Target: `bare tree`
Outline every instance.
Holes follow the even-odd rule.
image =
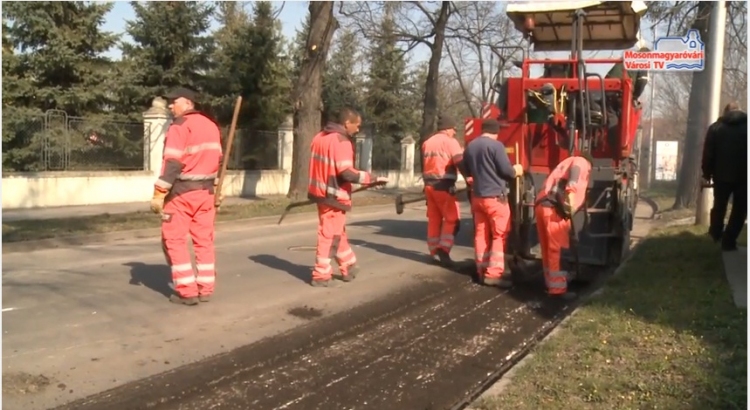
[[[339,26],[338,22],[333,13],[334,1],[310,1],[309,6],[309,11],[311,18],[311,25],[306,44],[305,53],[299,76],[293,90],[292,97],[294,112],[293,166],[288,197],[295,198],[306,195],[308,184],[308,165],[310,158],[310,152],[309,147],[313,137],[321,128],[321,119],[323,110],[322,93],[323,74],[324,66],[334,33]]]
[[[516,31],[511,21],[504,13],[503,4],[498,2],[456,2],[456,9],[447,29],[446,54],[456,76],[456,80],[463,91],[464,99],[472,116],[477,116],[477,108],[481,103],[489,100],[494,86],[495,76],[499,69],[505,71],[511,67],[511,59],[521,59],[520,50],[506,48],[520,46],[523,40],[522,35]]]
[[[683,158],[678,175],[678,184],[673,209],[693,207],[699,194],[700,164],[703,142],[707,125],[716,120],[715,118],[707,118],[708,102],[705,97],[708,93],[709,78],[706,71],[693,73],[688,96],[688,113],[686,123],[686,134]],[[714,3],[708,2],[697,2],[680,1],[676,2],[653,2],[649,4],[649,17],[665,30],[662,34],[671,35],[682,34],[687,28],[698,29],[704,42],[709,42],[711,34],[708,29],[708,21]],[[729,29],[740,33],[746,11],[746,5],[735,2],[729,2]],[[730,52],[724,62],[745,61],[740,48],[745,39],[735,39],[735,37],[743,37],[730,32],[727,36]],[[727,78],[727,70],[725,70],[724,82],[729,81],[741,85],[746,84],[746,70],[735,65],[733,75]],[[729,94],[726,89],[722,96],[728,99]],[[730,47],[735,43],[739,48]],[[666,73],[664,77],[672,75]]]
[[[412,1],[390,6],[394,17],[395,29],[395,35],[399,42],[404,45],[404,52],[408,52],[420,45],[428,47],[430,51],[430,58],[428,64],[428,71],[425,82],[422,123],[420,127],[420,139],[425,138],[433,133],[438,113],[438,98],[439,72],[448,21],[452,10],[451,2],[422,2]],[[379,39],[380,35],[377,23],[381,20],[385,2],[341,2],[339,11],[349,26],[354,28],[369,40]]]

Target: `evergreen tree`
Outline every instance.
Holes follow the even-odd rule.
[[[400,159],[400,140],[408,133],[414,131],[414,124],[410,116],[404,114],[415,108],[409,105],[408,93],[406,91],[408,77],[406,71],[407,62],[404,52],[396,46],[398,39],[395,32],[395,25],[392,14],[392,3],[386,3],[386,11],[380,26],[380,36],[371,44],[369,60],[370,64],[365,101],[366,105],[366,121],[373,136],[373,167],[391,169]]]
[[[19,84],[7,84],[11,87],[6,89],[4,81],[3,101],[13,101],[13,105],[39,109],[43,111],[50,109],[64,110],[70,117],[101,112],[108,102],[107,89],[102,87],[112,62],[100,54],[109,50],[116,42],[113,34],[100,31],[99,26],[104,22],[104,16],[113,8],[112,3],[69,2],[6,2],[2,8],[4,23],[3,31],[7,38],[3,57],[14,54],[12,49],[20,50],[13,62],[3,69],[3,75],[17,76],[18,80],[25,84],[21,88],[30,87],[16,94],[12,91],[19,88]]]
[[[308,13],[302,23],[301,27],[297,30],[293,40],[288,47],[288,52],[291,57],[291,66],[292,64],[291,78],[295,81],[299,77],[301,68],[306,54],[305,50],[307,39],[310,33],[311,21],[311,15]]]
[[[350,106],[361,110],[363,81],[361,73],[357,72],[356,65],[359,59],[359,45],[356,33],[352,30],[344,30],[339,33],[336,45],[326,65],[326,71],[324,75],[323,93],[324,109],[324,117],[328,118],[344,106]]]
[[[233,115],[234,101],[239,94],[245,98],[238,122],[239,127],[245,126],[250,116],[246,109],[252,78],[249,74],[254,63],[249,57],[252,53],[252,45],[248,40],[252,26],[251,18],[239,2],[219,2],[217,19],[221,25],[214,35],[216,47],[212,56],[214,66],[209,75],[210,79],[207,90],[211,98],[206,102],[205,107],[221,124],[229,124]]]
[[[191,1],[182,2],[174,1],[163,2],[131,2],[135,15],[135,20],[127,22],[127,32],[135,42],[122,44],[123,57],[125,70],[122,74],[126,81],[119,91],[122,98],[123,109],[129,112],[138,112],[148,107],[153,98],[176,86],[188,86],[203,92],[206,85],[207,75],[212,66],[213,38],[205,34],[210,26],[210,20],[214,12],[214,6],[208,3]]]
[[[100,30],[104,17],[113,8],[112,3],[68,2],[7,2],[2,6],[3,22],[2,100],[3,106],[3,169],[19,171],[46,170],[48,161],[63,160],[58,166],[65,166],[76,159],[70,157],[71,150],[86,142],[77,136],[87,132],[79,127],[69,132],[69,122],[60,122],[64,126],[49,133],[41,115],[48,110],[62,110],[70,117],[89,116],[103,112],[111,102],[107,81],[113,63],[101,55],[115,44],[115,35]]]
[[[253,25],[249,35],[248,43],[251,47],[252,53],[244,57],[253,63],[247,75],[251,78],[250,88],[246,91],[251,97],[248,101],[248,106],[251,119],[251,127],[256,130],[276,130],[291,111],[288,97],[291,90],[288,61],[284,53],[284,44],[280,21],[274,17],[273,5],[267,1],[254,2],[253,19]]]

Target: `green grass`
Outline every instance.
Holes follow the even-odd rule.
[[[621,274],[609,280],[603,293],[590,300],[550,339],[536,348],[527,364],[519,368],[507,388],[498,395],[482,399],[471,408],[484,410],[517,409],[567,410],[604,409],[726,410],[747,408],[747,325],[746,310],[735,307],[724,272],[719,248],[708,239],[702,227],[676,227],[656,231],[646,239]]]
[[[47,239],[71,235],[105,233],[140,229],[155,228],[160,227],[160,220],[158,216],[150,212],[135,212],[137,213],[105,214],[82,217],[36,220],[23,220],[3,222],[2,227],[2,240],[7,243],[12,242]],[[217,216],[217,222],[237,220],[276,215],[280,216],[286,206],[290,203],[289,199],[281,197],[261,199],[242,204],[222,206]],[[386,195],[372,192],[367,195],[354,196],[353,206],[358,207],[394,203],[394,196]],[[306,212],[313,212],[316,208],[313,204],[292,209],[291,214]]]

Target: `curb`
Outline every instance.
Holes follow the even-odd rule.
[[[46,239],[2,243],[2,255],[8,254],[40,250],[67,248],[141,239],[149,239],[158,238],[161,233],[160,228],[148,228],[144,229],[126,230],[106,233],[69,235]],[[229,232],[241,228],[277,225],[280,215],[271,216],[255,217],[216,222],[215,227],[216,232]],[[315,219],[315,212],[310,211],[291,214],[284,219],[284,225],[290,225],[294,223],[308,222]],[[393,210],[393,204],[387,205],[377,205],[363,206],[354,210],[351,215],[359,215],[377,213],[388,209]]]

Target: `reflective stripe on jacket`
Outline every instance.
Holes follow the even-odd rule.
[[[365,184],[371,183],[374,179],[370,173],[356,169],[354,165],[354,154],[352,141],[348,138],[345,129],[339,124],[328,124],[323,130],[314,137],[311,146],[311,156],[309,166],[309,176],[308,197],[313,200],[321,201],[333,199],[346,206],[351,206],[352,183]]]
[[[424,141],[422,145],[422,156],[423,172],[422,177],[425,184],[433,184],[441,182],[450,186],[454,186],[458,176],[459,168],[460,164],[463,159],[463,151],[456,139],[450,137],[442,132],[438,132]]]
[[[208,181],[212,183],[218,174],[222,158],[221,132],[217,124],[202,113],[195,111],[188,111],[181,116],[173,120],[167,131],[160,176],[155,184],[158,189],[169,191],[177,181]]]
[[[584,204],[585,198],[585,193],[588,186],[592,167],[590,163],[583,157],[574,156],[567,158],[559,163],[546,178],[544,186],[537,197],[537,204],[547,199],[554,204],[556,203],[561,204],[565,201],[566,194],[573,193],[575,202],[571,205],[574,212],[581,208]]]

